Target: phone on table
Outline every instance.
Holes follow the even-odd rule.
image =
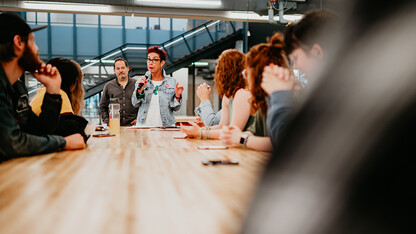
[[[226,149],[229,147],[222,145],[201,145],[197,147],[198,149],[203,150],[207,150],[211,149],[216,150],[222,149]]]
[[[239,165],[239,162],[235,160],[204,160],[203,159],[202,164],[206,166],[211,165]]]
[[[177,135],[179,136],[174,136],[173,139],[186,139],[187,137],[187,135]]]
[[[91,136],[96,137],[111,137],[116,135],[114,134],[94,134]]]

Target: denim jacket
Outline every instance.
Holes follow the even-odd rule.
[[[28,96],[26,88],[22,82],[18,81],[12,86],[3,70],[0,64],[0,156],[0,162],[16,157],[30,155],[48,153],[61,150],[65,147],[66,143],[64,137],[52,135],[46,135],[54,132],[59,120],[59,116],[62,103],[61,96],[45,94],[42,107],[42,114],[38,117],[31,109],[28,102]]]
[[[178,111],[182,103],[182,95],[179,102],[175,97],[175,91],[176,79],[166,75],[165,71],[162,69],[163,75],[163,79],[162,83],[159,87],[158,91],[160,111],[161,118],[163,126],[169,126],[174,125],[176,121],[174,116],[173,111]],[[137,108],[138,107],[139,109],[137,117],[137,124],[143,124],[146,118],[153,92],[154,92],[155,86],[150,82],[151,78],[151,74],[149,73],[149,82],[147,83],[143,92],[144,95],[139,95],[138,90],[138,82],[136,82],[134,91],[132,97],[132,105]]]

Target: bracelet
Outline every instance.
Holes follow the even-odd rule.
[[[205,129],[206,139],[210,139],[209,134],[209,127],[205,127]]]

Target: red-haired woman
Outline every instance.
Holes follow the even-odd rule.
[[[250,126],[246,132],[242,132],[237,126],[227,126],[223,128],[220,138],[225,145],[232,146],[237,146],[241,145],[247,148],[262,151],[272,151],[272,145],[266,125],[267,110],[268,108],[266,99],[268,95],[262,87],[261,84],[263,79],[262,74],[265,67],[270,64],[274,64],[286,69],[290,74],[290,68],[288,60],[285,55],[283,48],[282,38],[278,33],[272,38],[270,43],[261,43],[251,48],[246,57],[246,69],[249,89],[252,95],[251,102],[252,111],[257,111],[255,117],[254,123]],[[287,121],[289,112],[286,112],[279,115],[280,121]]]
[[[137,117],[137,125],[154,126],[170,126],[174,125],[176,121],[172,111],[179,111],[182,101],[182,93],[185,88],[177,83],[175,79],[167,75],[166,74],[163,68],[166,59],[167,53],[161,50],[156,46],[155,46],[148,49],[146,58],[148,71],[145,76],[141,77],[137,82],[132,97],[132,103],[134,107],[139,107],[139,111]],[[139,84],[144,84],[140,89]]]
[[[242,73],[245,65],[245,55],[241,52],[235,49],[230,49],[223,51],[218,59],[214,77],[215,85],[219,95],[222,96],[222,112],[219,125],[217,125],[212,127],[202,128],[194,123],[190,123],[194,126],[183,126],[181,129],[188,137],[200,137],[203,139],[218,139],[221,131],[221,128],[230,124],[244,131],[254,121],[254,117],[252,115],[249,99],[251,98],[251,94],[247,89],[247,83]]]

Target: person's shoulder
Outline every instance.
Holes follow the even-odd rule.
[[[248,89],[244,89],[242,88],[238,90],[237,91],[234,96],[234,99],[243,98],[249,98],[253,95],[251,93]]]
[[[110,86],[113,86],[117,84],[116,79],[118,78],[113,79],[111,80],[106,82],[104,86],[104,89],[106,89]]]
[[[141,77],[139,76],[132,76],[134,77],[129,77],[129,82],[134,82],[134,83]]]

